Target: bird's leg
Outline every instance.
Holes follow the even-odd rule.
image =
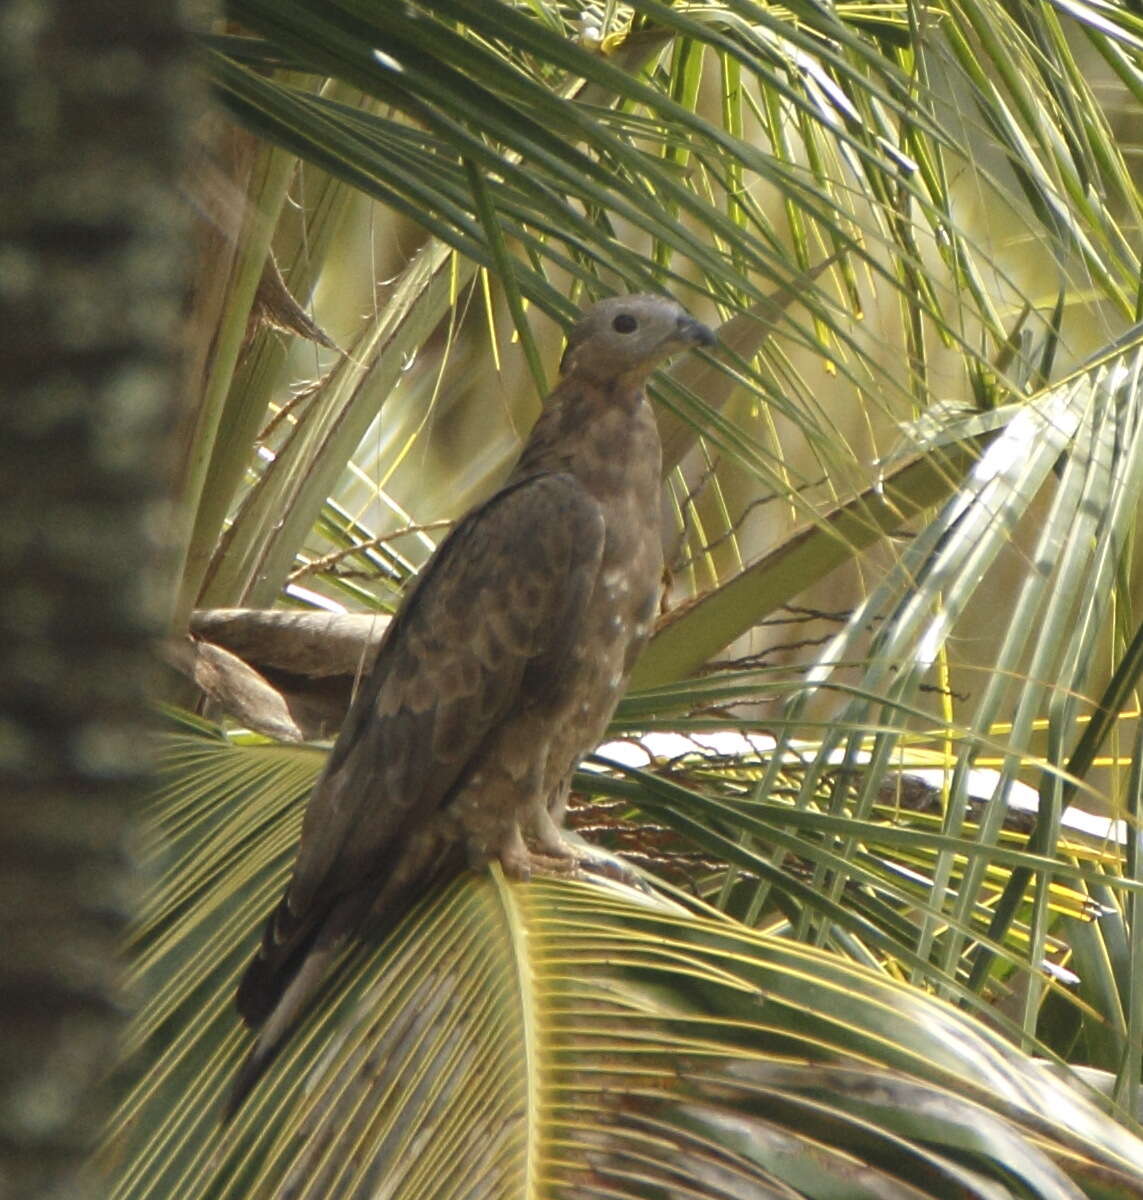
[[[566,797],[567,785],[562,785],[557,791],[554,801],[550,801],[546,790],[536,790],[523,814],[525,836],[530,851],[533,865],[536,869],[557,873],[573,873],[577,871],[583,856],[582,851],[565,840],[552,811],[562,815],[564,805],[560,801]]]
[[[526,840],[531,848],[540,853],[554,858],[571,859],[578,857],[578,851],[563,838],[560,828],[550,814],[545,798],[541,795],[536,795],[524,815]]]
[[[520,828],[519,793],[521,785],[516,764],[501,759],[498,763],[485,763],[481,769],[474,772],[445,812],[457,836],[463,839],[469,867],[475,870],[483,869],[493,860],[499,861],[506,876],[517,881],[530,878],[530,856]]]
[[[513,820],[510,827],[506,832],[493,856],[499,861],[507,878],[523,882],[530,879],[532,867],[531,857],[517,822]]]
[[[613,879],[643,891],[649,890],[638,875],[619,857],[594,847],[571,843],[564,839],[559,823],[566,809],[571,779],[565,781],[548,797],[537,797],[527,810],[524,827],[534,869],[550,873],[583,877],[602,876]]]

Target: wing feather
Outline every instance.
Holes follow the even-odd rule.
[[[298,858],[286,897],[268,923],[262,949],[239,993],[239,1009],[257,1025],[314,943],[350,930],[327,928],[331,913],[344,923],[357,909],[351,898],[359,891],[365,909],[417,827],[442,807],[485,742],[515,713],[541,703],[559,680],[561,663],[576,645],[581,617],[599,571],[604,535],[603,516],[596,502],[570,475],[550,474],[519,480],[466,517],[439,548],[387,632],[371,672],[358,691],[331,755],[308,803]]]

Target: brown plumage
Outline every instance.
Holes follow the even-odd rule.
[[[507,481],[497,493],[462,519],[430,560],[387,631],[371,673],[362,683],[307,807],[293,877],[237,990],[237,1010],[260,1035],[234,1086],[229,1112],[239,1106],[320,984],[335,951],[346,936],[389,929],[420,896],[465,868],[498,860],[511,878],[527,878],[532,862],[575,859],[556,827],[575,764],[602,738],[658,607],[661,568],[659,436],[643,384],[656,365],[672,353],[713,342],[713,335],[667,296],[638,295],[605,300],[593,306],[570,334],[561,376]]]

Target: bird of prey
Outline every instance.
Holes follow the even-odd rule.
[[[510,878],[526,879],[532,866],[574,862],[576,856],[557,829],[574,767],[604,734],[657,610],[661,583],[660,440],[643,384],[656,365],[675,352],[714,342],[713,334],[668,296],[641,294],[607,299],[589,308],[570,334],[557,383],[504,486],[460,521],[429,560],[385,633],[374,666],[361,685],[307,806],[294,873],[237,990],[236,1008],[259,1037],[234,1086],[229,1112],[236,1110],[316,991],[345,938],[390,929],[417,899],[465,869],[497,861]]]

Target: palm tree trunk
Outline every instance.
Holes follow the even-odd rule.
[[[117,976],[117,951],[132,897],[131,828],[148,770],[138,751],[151,663],[149,644],[162,618],[161,537],[168,437],[178,388],[180,324],[184,302],[186,221],[175,192],[196,97],[176,0],[0,0],[0,109],[5,136],[5,167],[0,173],[0,850],[0,1096],[0,1193],[25,1198],[84,1194],[74,1175],[112,1096],[105,1081],[126,1009]]]

